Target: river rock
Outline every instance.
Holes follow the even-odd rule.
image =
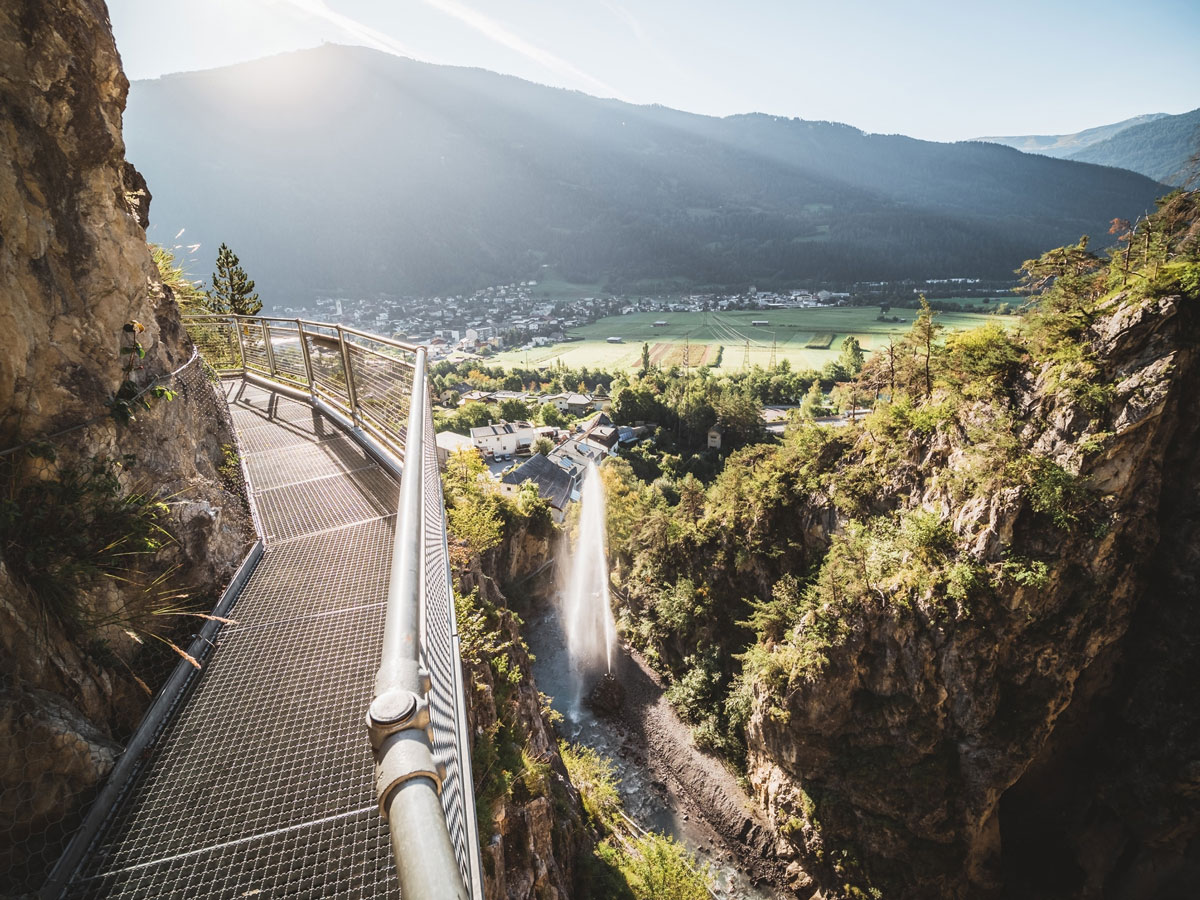
[[[608,715],[615,715],[619,713],[624,705],[625,693],[623,685],[610,673],[606,673],[595,686],[587,698],[588,706],[599,714]]]

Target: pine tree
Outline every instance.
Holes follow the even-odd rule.
[[[920,295],[920,311],[905,339],[906,344],[914,351],[921,369],[925,398],[932,395],[932,363],[933,351],[941,325],[934,322],[934,313],[925,297]]]
[[[262,310],[262,304],[257,293],[254,293],[255,282],[247,277],[246,272],[241,268],[239,258],[226,244],[222,243],[219,249],[216,264],[217,270],[212,277],[212,287],[206,294],[210,311],[216,314],[255,315]]]

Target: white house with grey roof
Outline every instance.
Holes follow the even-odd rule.
[[[530,422],[517,422],[511,423],[502,421],[498,424],[491,424],[470,429],[470,440],[483,454],[510,455],[529,448],[535,437],[535,428]]]

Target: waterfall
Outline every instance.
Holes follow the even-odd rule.
[[[589,463],[584,476],[577,539],[569,555],[567,588],[562,594],[562,618],[566,635],[568,653],[575,682],[577,704],[586,677],[612,672],[616,633],[615,622],[610,604],[609,577],[605,546],[606,526],[606,506],[603,485],[598,469],[593,463]]]

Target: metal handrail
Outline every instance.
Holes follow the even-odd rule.
[[[298,324],[303,331],[303,326],[337,329],[379,343],[392,346],[405,351],[415,353],[422,345],[409,343],[358,329],[354,327],[298,318],[226,315],[220,314],[190,314],[183,317],[185,321],[200,320],[209,320],[229,322],[257,323],[262,322],[286,322],[290,324]]]
[[[379,803],[389,821],[391,840],[403,897],[419,900],[442,898],[469,899],[450,837],[439,795],[443,776],[434,762],[429,725],[429,675],[421,666],[420,644],[422,543],[421,528],[423,505],[425,349],[418,349],[414,370],[405,459],[384,629],[381,662],[375,680],[375,695],[367,715],[368,732],[376,761],[376,790]]]
[[[343,325],[295,318],[206,314],[184,315],[185,322],[228,324],[237,335],[240,366],[217,368],[220,373],[240,373],[251,380],[262,379],[291,388],[299,386],[307,390],[311,399],[318,399],[348,417],[354,429],[368,432],[391,452],[403,459],[406,443],[359,404],[358,391],[350,349],[384,359],[396,358],[355,340],[348,340],[347,335],[414,355],[421,347]],[[310,339],[337,347],[346,379],[346,401],[318,383],[313,374],[309,343]],[[280,374],[273,344],[271,323],[287,324],[286,337],[299,339],[304,375],[293,373]],[[245,326],[253,327],[262,337],[266,367],[251,365],[247,359],[243,330]],[[320,333],[313,329],[324,329],[332,334]]]
[[[432,433],[427,402],[426,349],[337,324],[290,318],[206,314],[184,317],[186,323],[226,322],[237,334],[241,365],[218,370],[299,394],[307,389],[309,402],[340,419],[353,435],[394,471],[401,470],[401,487],[379,669],[376,676],[374,697],[367,713],[367,732],[376,760],[376,792],[382,814],[388,819],[402,897],[418,900],[482,898],[482,868],[478,846],[466,848],[466,861],[461,867],[449,831],[441,793],[444,771],[434,760],[429,708],[430,675],[423,666],[422,621],[424,601],[422,520],[425,507],[436,502],[441,516],[444,553],[445,521],[441,500],[424,486],[427,433]],[[360,340],[413,353],[412,378],[406,433],[402,438],[360,405],[350,347],[389,359],[394,357],[364,345]],[[463,801],[468,822],[475,821],[474,798],[470,783],[470,754],[456,626],[450,623],[457,679],[437,687],[453,695],[455,743],[464,778]],[[339,353],[346,380],[345,397],[337,396],[316,380],[308,342],[311,337]],[[304,372],[279,372],[270,323],[286,323],[287,338],[299,337]],[[243,339],[243,324],[261,329],[267,366],[249,364]],[[389,450],[404,459],[402,468],[387,458]],[[467,841],[478,841],[477,831],[470,827]]]

